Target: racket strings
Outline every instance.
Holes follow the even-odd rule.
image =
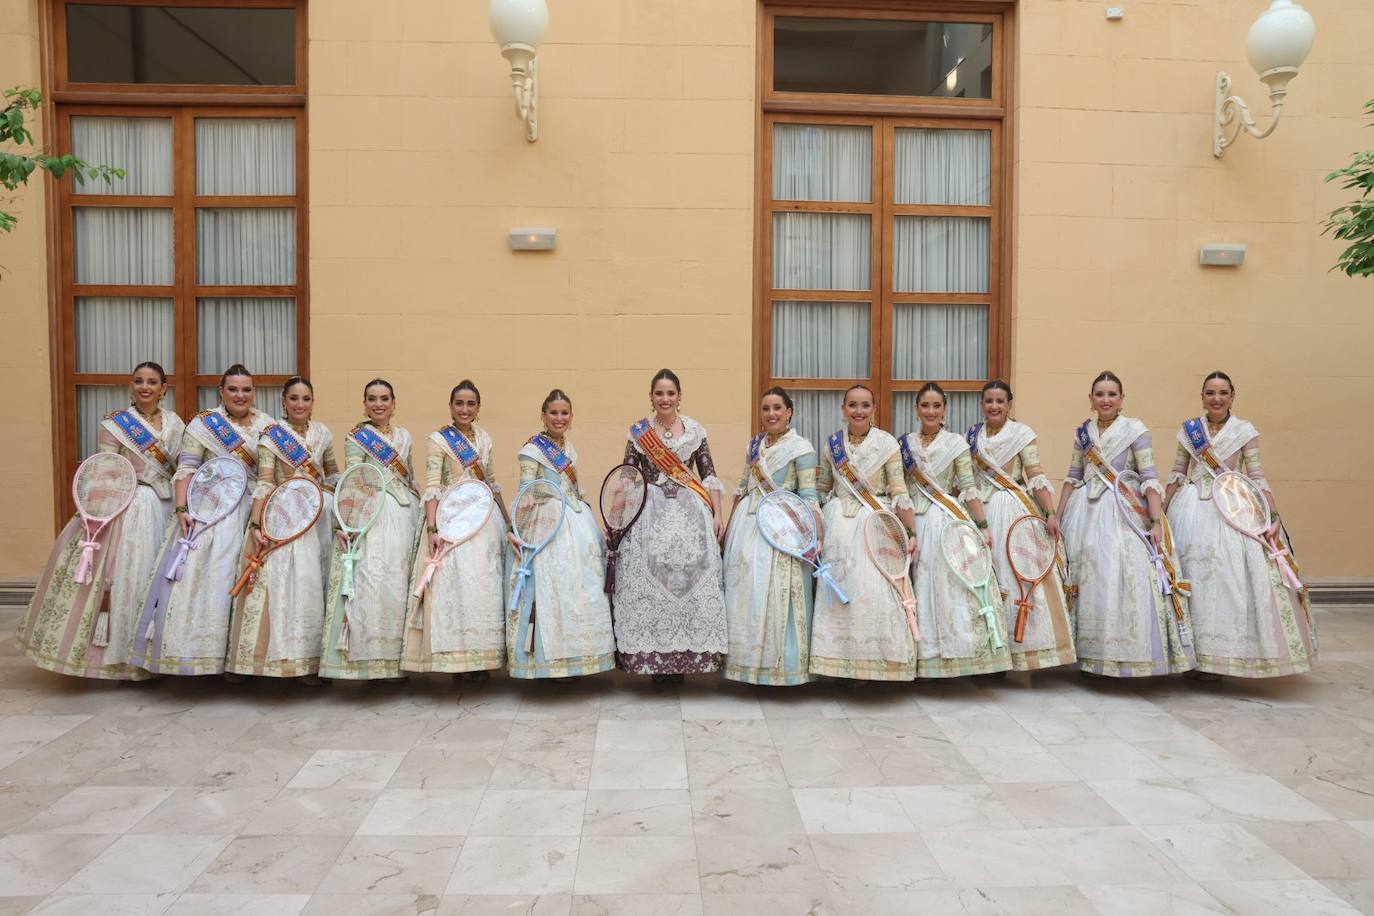
[[[646,482],[641,471],[635,467],[623,467],[609,474],[602,488],[600,496],[600,506],[603,518],[608,526],[614,529],[623,529],[629,526],[639,514],[646,498]]]
[[[873,559],[884,572],[893,577],[900,576],[905,570],[907,563],[906,536],[900,522],[885,515],[874,514],[866,524],[865,538]]]
[[[1035,581],[1044,576],[1054,564],[1057,554],[1057,543],[1046,525],[1017,524],[1008,536],[1007,543],[1008,556],[1014,572],[1024,579]]]
[[[313,484],[301,480],[284,482],[273,491],[263,508],[262,523],[263,530],[267,537],[279,541],[294,537],[312,526],[319,515],[322,505],[321,491]]]
[[[989,559],[976,532],[971,532],[962,526],[947,528],[942,540],[943,552],[948,563],[960,578],[967,582],[978,583],[986,580],[990,571]]]
[[[518,496],[511,510],[512,518],[512,527],[518,539],[527,544],[542,544],[550,538],[560,523],[562,506],[561,495],[552,484],[527,485]]]
[[[334,495],[334,512],[342,528],[348,531],[357,532],[366,529],[380,512],[386,489],[386,480],[381,471],[371,464],[361,464],[347,470],[336,484]]]
[[[239,504],[247,487],[247,472],[243,465],[233,458],[222,457],[209,460],[199,469],[188,487],[187,496],[187,509],[193,518],[208,525],[218,521],[226,516]]]
[[[480,484],[454,487],[442,500],[436,514],[436,524],[440,536],[449,541],[463,540],[475,533],[485,523],[491,512],[493,501],[490,490]]]
[[[1213,496],[1224,517],[1242,530],[1257,533],[1269,528],[1269,509],[1262,492],[1246,478],[1234,473],[1221,475],[1215,482]]]

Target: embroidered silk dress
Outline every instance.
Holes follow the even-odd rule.
[[[505,597],[503,591],[503,570],[506,524],[499,509],[494,508],[483,529],[471,539],[450,551],[432,576],[422,599],[410,598],[410,616],[405,634],[402,670],[458,673],[502,668],[505,660]],[[440,499],[455,482],[475,476],[459,459],[439,430],[426,440],[426,476],[422,502]],[[468,440],[477,457],[477,467],[494,494],[500,493],[493,468],[491,435],[475,424]],[[411,576],[412,592],[428,565],[422,534]]]
[[[1096,674],[1117,677],[1164,675],[1194,668],[1193,649],[1183,646],[1172,599],[1162,593],[1158,574],[1147,549],[1122,518],[1105,475],[1085,460],[1084,451],[1076,441],[1066,484],[1072,488],[1061,523],[1069,565],[1070,585],[1077,585],[1075,644],[1081,669]],[[1133,470],[1142,478],[1144,490],[1162,493],[1153,456],[1151,437],[1143,421],[1121,415],[1101,434],[1094,419],[1084,424],[1088,437],[1114,471]],[[1184,595],[1175,594],[1186,621],[1188,601]]]
[[[1309,671],[1316,654],[1316,639],[1307,591],[1287,588],[1277,565],[1263,546],[1226,524],[1213,506],[1212,473],[1189,451],[1187,432],[1180,428],[1178,450],[1170,483],[1181,483],[1168,511],[1184,573],[1192,583],[1191,606],[1198,671],[1244,677],[1273,677]],[[1225,467],[1246,474],[1266,492],[1271,491],[1261,464],[1257,429],[1247,421],[1232,416],[1211,440],[1212,453]]]
[[[640,518],[621,543],[614,598],[616,644],[622,669],[635,674],[685,674],[717,671],[728,648],[720,550],[715,536],[712,509],[696,492],[673,481],[629,436],[623,460],[639,465],[649,483],[647,501]],[[695,474],[707,490],[724,496],[725,486],[717,477],[703,425],[682,414],[683,435],[662,441]]]
[[[1010,419],[992,436],[981,422],[969,431],[976,455],[1002,471],[1000,480],[974,460],[975,488],[985,507],[993,542],[992,552],[996,577],[1004,598],[1004,626],[1007,634],[1014,634],[1020,590],[1006,551],[1007,535],[1012,525],[1023,517],[1040,514],[1033,499],[1037,489],[1046,491],[1053,497],[1053,486],[1043,473],[1035,433],[1028,425]],[[1023,642],[1007,641],[1014,670],[1035,670],[1070,664],[1076,660],[1068,604],[1060,572],[1056,567],[1033,592]]]
[[[944,556],[941,539],[946,528],[955,518],[951,510],[967,521],[969,513],[959,504],[977,496],[969,447],[961,436],[942,429],[928,446],[922,446],[918,432],[906,436],[906,447],[922,473],[948,496],[959,499],[948,508],[930,501],[909,476],[908,483],[914,505],[919,552],[913,574],[919,629],[917,676],[924,678],[940,678],[994,673],[1012,668],[1007,635],[999,613],[995,622],[1000,649],[993,649],[994,636],[979,609],[983,606],[978,596],[959,579]],[[995,578],[988,584],[989,605],[1002,609],[1001,593]]]
[[[198,415],[187,425],[173,482],[192,477],[198,467],[211,458],[226,456],[248,464],[249,485],[235,510],[199,535],[182,566],[180,578],[170,584],[164,605],[153,609],[148,600],[177,552],[182,534],[179,523],[170,525],[159,556],[158,566],[143,588],[138,622],[132,635],[131,663],[152,672],[175,675],[206,675],[224,672],[231,614],[229,591],[237,578],[246,525],[249,519],[258,441],[263,429],[274,421],[266,414],[253,408],[241,423],[232,420],[222,405]],[[241,451],[254,457],[251,463],[237,449],[226,449],[206,421],[208,415],[216,415],[242,439]]]
[[[547,456],[533,443],[527,443],[517,454],[521,484],[541,477],[561,487],[567,509],[556,535],[533,560],[532,575],[523,588],[519,606],[506,612],[506,643],[511,677],[526,679],[574,677],[608,671],[615,667],[615,646],[609,602],[604,592],[605,547],[601,527],[574,476],[556,469]],[[516,563],[513,551],[507,550],[506,608],[514,585]],[[564,452],[571,461],[570,468],[576,476],[577,452],[570,441],[565,441]],[[530,627],[534,627],[533,654],[525,651]]]
[[[331,531],[330,493],[326,489],[319,519],[313,529],[289,544],[272,552],[258,571],[256,582],[235,598],[227,670],[233,673],[274,677],[295,677],[318,672],[325,604],[321,554],[323,542],[319,531]],[[303,436],[283,420],[279,423],[305,447],[310,461],[296,469],[265,433],[258,447],[258,477],[252,492],[253,499],[264,499],[277,484],[293,476],[311,477],[318,483],[332,483],[339,471],[333,451],[331,431],[322,422],[310,421]],[[250,537],[245,537],[245,553]]]
[[[724,674],[727,679],[757,684],[790,686],[809,682],[811,620],[813,608],[811,567],[772,548],[760,533],[756,517],[758,502],[773,489],[792,491],[814,506],[816,502],[817,457],[812,444],[790,428],[771,445],[759,439],[757,471],[748,465],[735,495],[741,497],[732,515],[725,543],[725,600],[728,636],[728,651]],[[767,477],[767,486],[760,480],[760,473]]]
[[[141,602],[141,592],[157,561],[158,550],[173,512],[172,469],[144,452],[109,415],[101,422],[98,450],[122,455],[133,464],[140,483],[128,508],[101,532],[91,583],[82,586],[73,582],[85,531],[77,514],[58,536],[29,607],[20,624],[20,644],[38,667],[69,675],[107,679],[138,680],[150,675],[128,664],[130,643]],[[172,463],[180,451],[185,424],[174,412],[159,408],[160,429],[155,429],[130,409],[130,413],[155,437],[155,444]]]
[[[357,545],[358,556],[354,571],[354,593],[349,599],[341,595],[342,548],[335,542],[326,593],[324,644],[319,673],[322,677],[361,680],[399,677],[410,592],[410,574],[423,517],[419,497],[411,488],[411,436],[405,428],[393,425],[390,437],[367,425],[379,440],[395,449],[398,461],[408,469],[405,478],[370,454],[350,436],[345,442],[345,468],[365,462],[377,464],[389,475],[387,493],[379,516]]]
[[[872,510],[836,467],[827,447],[822,455],[817,490],[823,503],[822,560],[830,565],[831,575],[850,600],[848,605],[841,604],[826,586],[816,588],[810,667],[813,674],[864,680],[913,680],[917,670],[916,648],[898,593],[872,563],[863,544],[862,525]],[[850,464],[882,507],[890,509],[912,509],[912,504],[904,477],[898,442],[890,433],[873,428],[858,445],[846,444]]]

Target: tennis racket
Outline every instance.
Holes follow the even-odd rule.
[[[1018,611],[1012,639],[1017,643],[1023,642],[1029,614],[1033,606],[1033,591],[1054,571],[1058,550],[1058,540],[1045,521],[1039,517],[1027,515],[1019,519],[1010,526],[1005,542],[1005,548],[1009,563],[1018,583],[1019,595],[1017,602]]]
[[[1141,479],[1135,471],[1125,470],[1117,473],[1113,491],[1117,507],[1126,525],[1145,547],[1156,570],[1161,594],[1169,597],[1174,605],[1175,619],[1181,645],[1191,646],[1191,633],[1182,613],[1163,562],[1163,557],[1148,535],[1152,524],[1147,501],[1144,496]]]
[[[232,513],[239,505],[247,489],[248,479],[246,467],[236,458],[221,456],[210,459],[199,467],[188,485],[186,501],[187,513],[193,521],[192,529],[187,535],[178,539],[174,557],[165,575],[167,580],[179,580],[185,560],[205,531]]]
[[[980,603],[979,612],[987,629],[990,647],[995,651],[1005,647],[998,624],[998,612],[990,603],[989,586],[992,570],[990,553],[986,548],[981,532],[973,523],[963,520],[952,520],[946,526],[941,536],[941,549],[947,563],[958,579],[973,593]]]
[[[647,480],[639,467],[633,464],[625,463],[613,468],[605,478],[601,487],[599,504],[606,531],[608,545],[604,590],[606,594],[613,594],[619,547],[625,535],[641,515],[647,500]]]
[[[380,515],[385,499],[388,482],[388,474],[373,463],[362,463],[346,469],[336,483],[333,498],[333,510],[343,541],[340,595],[347,598],[353,596],[355,567],[358,557],[358,544]]]
[[[826,585],[841,604],[849,604],[849,599],[829,573],[830,564],[820,562],[817,530],[812,508],[796,494],[785,490],[776,490],[761,498],[756,511],[756,523],[766,542],[777,551],[806,563],[815,568],[812,575]]]
[[[413,592],[414,597],[422,597],[440,563],[458,546],[470,540],[486,525],[495,504],[494,494],[486,484],[474,478],[467,478],[457,482],[445,492],[438,502],[435,525],[438,529],[426,566]],[[417,610],[411,624],[413,628],[423,629],[423,615]]]
[[[92,581],[95,551],[101,546],[98,538],[102,531],[129,506],[135,494],[138,481],[132,464],[124,456],[114,453],[100,452],[90,456],[80,464],[72,481],[72,495],[83,526],[84,536],[79,543],[81,552],[73,578],[75,584],[86,585]]]
[[[909,540],[905,527],[896,515],[886,510],[872,512],[864,521],[863,536],[866,550],[871,561],[896,591],[905,613],[914,640],[919,641],[920,637],[916,615],[916,603],[908,575],[911,563]]]
[[[541,478],[526,482],[520,488],[511,507],[512,532],[520,546],[518,567],[510,605],[511,610],[518,609],[525,582],[532,574],[532,565],[536,556],[556,535],[566,514],[567,504],[560,487],[549,480]],[[532,606],[525,648],[526,653],[532,652],[535,627],[534,610]]]
[[[1204,463],[1214,477],[1212,502],[1224,523],[1246,536],[1260,543],[1277,566],[1285,586],[1294,590],[1305,588],[1291,562],[1289,550],[1281,544],[1271,531],[1272,507],[1265,492],[1247,476],[1230,469],[1219,474]]]
[[[271,553],[299,538],[313,528],[323,508],[324,498],[322,489],[314,480],[307,477],[291,477],[278,484],[268,495],[263,505],[260,530],[267,542],[250,557],[242,574],[229,593],[231,597],[238,597],[249,584],[256,582],[257,574]]]

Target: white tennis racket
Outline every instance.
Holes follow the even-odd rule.
[[[849,599],[829,572],[829,564],[820,561],[817,529],[812,508],[796,494],[786,490],[776,490],[763,497],[756,510],[756,523],[766,542],[777,551],[802,561],[814,568],[812,575],[826,585],[841,604],[849,604]]]
[[[314,480],[306,477],[291,477],[278,484],[269,494],[264,502],[260,529],[267,543],[250,557],[242,574],[230,591],[230,597],[236,597],[257,578],[257,574],[271,553],[301,537],[313,528],[323,508],[324,498],[322,489]]]
[[[344,471],[336,483],[333,498],[333,510],[343,541],[341,556],[342,568],[339,593],[344,597],[352,597],[354,590],[354,575],[360,541],[381,514],[388,484],[388,474],[373,463],[361,463],[353,466]]]
[[[486,484],[473,478],[467,478],[457,482],[445,492],[438,502],[435,526],[438,530],[423,572],[413,593],[415,597],[422,597],[438,567],[453,549],[474,537],[486,525],[496,503],[492,492]],[[417,610],[418,621],[413,619],[411,625],[416,628],[422,628],[423,615]]]
[[[521,486],[511,506],[512,533],[520,546],[518,566],[510,604],[511,611],[518,609],[526,580],[532,576],[532,565],[537,554],[555,537],[563,522],[567,507],[565,498],[560,487],[547,479],[540,478],[526,482]],[[535,628],[535,610],[532,606],[525,646],[525,652],[532,652]]]
[[[973,523],[963,520],[950,520],[941,535],[941,549],[947,563],[956,576],[977,598],[980,605],[978,613],[982,618],[988,633],[989,644],[993,650],[1001,650],[1005,645],[998,622],[998,611],[991,605],[989,586],[992,571],[991,554],[987,549],[980,531]]]
[[[72,482],[72,495],[83,526],[84,536],[79,543],[81,552],[73,578],[75,584],[86,585],[92,581],[95,551],[101,547],[98,537],[108,525],[126,509],[134,497],[137,487],[137,475],[131,463],[123,456],[115,453],[99,452],[85,459],[78,468]]]
[[[916,602],[908,575],[911,563],[909,539],[904,525],[896,515],[886,510],[872,512],[864,521],[863,536],[866,550],[871,561],[896,591],[903,608],[914,640],[919,641],[920,636],[916,615]]]

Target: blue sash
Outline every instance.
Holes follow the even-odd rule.
[[[471,469],[480,462],[478,453],[468,440],[455,425],[449,425],[439,430],[440,435],[446,442],[456,458],[465,468]],[[481,477],[479,465],[476,476]]]
[[[151,457],[169,474],[173,469],[171,459],[161,447],[157,436],[143,424],[129,410],[118,410],[108,416],[142,454]]]
[[[977,441],[978,435],[984,425],[981,421],[970,428],[966,433],[965,438],[970,450],[972,456],[976,456],[978,451],[977,446]]]
[[[1093,447],[1088,430],[1091,420],[1087,420],[1075,431],[1075,439],[1077,447],[1085,453]]]
[[[1201,418],[1192,418],[1184,422],[1183,429],[1195,454],[1199,454],[1205,450],[1211,449],[1205,426]]]
[[[289,430],[281,424],[275,423],[266,429],[265,433],[281,454],[294,468],[299,469],[310,462],[311,458],[309,451],[301,441]]]
[[[859,499],[875,511],[883,510],[883,506],[870,491],[866,481],[855,472],[844,445],[845,431],[841,430],[830,435],[827,440],[827,447],[833,464],[837,472],[842,476]]]
[[[200,412],[197,417],[225,451],[235,454],[249,469],[257,467],[256,457],[247,447],[244,439],[224,416],[211,410]]]
[[[528,441],[536,446],[555,470],[568,476],[571,481],[576,485],[577,479],[574,465],[568,455],[561,449],[547,436],[543,434],[537,434],[531,437]]]

